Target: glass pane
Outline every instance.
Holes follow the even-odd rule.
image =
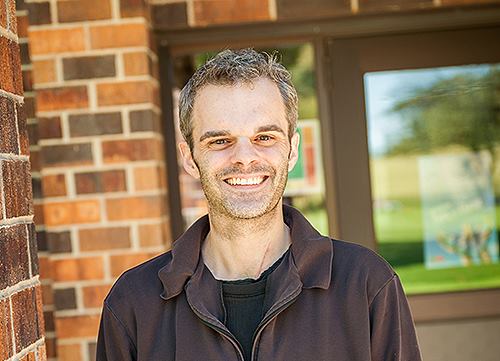
[[[282,64],[291,72],[299,97],[299,113],[298,130],[301,135],[299,162],[290,174],[284,197],[284,202],[292,205],[301,210],[313,225],[324,234],[328,234],[328,223],[325,204],[323,175],[321,164],[320,124],[318,119],[317,100],[315,89],[314,56],[312,44],[297,45],[273,48],[255,49],[272,54],[277,52]],[[179,177],[181,193],[182,210],[186,226],[188,226],[207,211],[207,205],[199,182],[188,175],[183,169],[179,158]],[[216,54],[216,52],[196,54],[191,58],[192,66],[181,65],[177,67],[183,70],[184,74],[176,77],[183,79],[178,82],[181,87],[196,68]],[[178,98],[178,89],[174,95],[174,100]],[[176,139],[181,139],[180,132],[177,132]],[[190,73],[185,75],[187,68]],[[177,118],[177,109],[174,114]]]
[[[379,253],[394,266],[409,294],[500,287],[499,241],[500,211],[500,65],[483,64],[455,67],[368,73],[364,75],[374,221]]]

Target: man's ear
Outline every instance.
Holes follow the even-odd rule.
[[[183,167],[186,171],[189,174],[195,178],[199,180],[200,176],[198,168],[195,162],[194,161],[191,151],[187,142],[183,141],[178,144],[178,145],[180,153],[182,157],[182,161]]]
[[[299,154],[299,150],[300,134],[297,132],[295,132],[290,141],[291,145],[290,153],[289,158],[288,169],[289,173],[294,167],[298,160]]]

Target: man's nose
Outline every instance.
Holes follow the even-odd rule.
[[[245,137],[246,138],[242,137],[237,139],[236,143],[233,147],[233,151],[231,155],[231,163],[238,163],[245,166],[248,165],[257,160],[258,156],[255,146],[250,139]]]

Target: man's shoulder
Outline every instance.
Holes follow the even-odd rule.
[[[361,286],[366,288],[369,293],[375,293],[386,284],[394,278],[396,274],[387,261],[374,251],[364,246],[358,244],[336,239],[332,239],[334,251],[333,270],[332,268],[333,275],[337,281],[340,279],[346,280],[352,284],[356,282]]]
[[[171,251],[167,251],[128,270],[121,274],[112,287],[105,300],[106,303],[111,304],[116,300],[120,300],[120,302],[130,299],[139,299],[144,297],[148,297],[153,294],[159,297],[162,290],[162,285],[157,273],[161,270],[161,269],[169,264],[172,258]]]

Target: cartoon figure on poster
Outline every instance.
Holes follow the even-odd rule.
[[[499,256],[495,207],[495,201],[492,183],[491,168],[491,156],[486,152],[455,155],[431,155],[419,157],[419,167],[424,229],[424,247],[425,265],[429,268],[438,268],[464,266],[475,264],[486,264],[498,262]]]

